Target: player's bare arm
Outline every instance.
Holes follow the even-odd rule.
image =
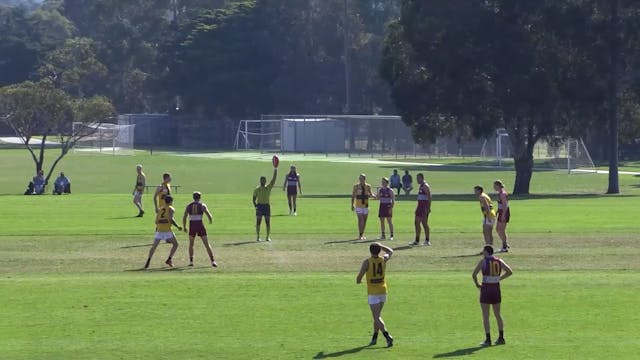
[[[277,168],[274,168],[274,169],[271,181],[270,180],[269,186],[272,187],[274,186],[277,176]]]
[[[483,265],[483,261],[485,260],[480,260],[473,272],[472,274],[472,278],[477,288],[480,288],[481,286],[477,278],[478,273],[481,271]]]
[[[162,192],[162,186],[157,186],[153,197],[154,205],[156,213],[157,213],[159,209],[158,206],[158,202],[157,197],[158,199],[158,194]]]
[[[509,277],[513,274],[513,272],[510,266],[507,264],[501,259],[499,259],[499,261],[501,264],[504,271],[502,275],[500,276],[500,280],[503,280]]]
[[[180,230],[182,230],[182,227],[177,224],[174,218],[175,211],[171,208],[170,208],[169,212],[169,216],[171,220],[170,220],[173,226],[177,227]]]
[[[368,269],[368,260],[364,260],[361,266],[361,268],[358,275],[357,274],[356,283],[359,284],[362,282],[362,279]]]
[[[287,176],[285,176],[282,189],[284,192],[286,189],[288,184],[288,180]]]
[[[187,231],[186,221],[188,216],[188,205],[185,209],[182,220],[182,225],[185,232]]]
[[[302,192],[301,179],[300,174],[297,174],[298,178],[298,186],[300,193],[301,196],[303,192],[303,190]]]
[[[208,218],[209,222],[209,224],[212,224],[213,218],[212,214],[211,213],[208,208],[204,205],[203,204],[205,214]]]
[[[355,185],[352,191],[351,200],[351,210],[354,211],[355,209],[354,202],[356,198],[357,194],[357,188]]]
[[[428,199],[427,208],[427,213],[429,213],[431,212],[432,196],[430,188],[430,186],[426,184],[424,184],[426,194]]]
[[[369,185],[367,188],[368,195],[372,198],[375,199],[377,199],[376,195],[372,193],[371,187]]]

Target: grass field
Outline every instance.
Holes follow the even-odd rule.
[[[531,196],[512,199],[511,252],[502,256],[516,271],[503,285],[507,346],[482,349],[476,346],[484,338],[476,291],[470,277],[481,243],[478,206],[471,189],[477,182],[488,187],[496,177],[511,185],[513,173],[475,167],[404,165],[374,162],[365,164],[310,157],[283,156],[278,186],[290,162],[295,161],[301,173],[305,194],[299,201],[299,217],[289,217],[285,196],[279,188],[273,192],[273,243],[254,243],[251,192],[260,175],[270,175],[269,155],[239,159],[220,154],[193,156],[186,154],[139,154],[130,158],[72,153],[59,167],[73,180],[72,196],[20,196],[34,168],[26,151],[1,150],[0,157],[3,209],[0,219],[0,359],[261,359],[366,358],[413,359],[458,357],[520,359],[634,359],[640,350],[640,316],[637,310],[640,287],[640,266],[637,239],[640,178],[629,175],[620,176],[622,195],[605,196],[607,176],[590,174],[571,175],[561,172],[535,172]],[[388,268],[389,300],[382,315],[396,340],[394,348],[367,347],[371,324],[364,286],[354,284],[359,264],[367,255],[368,243],[355,242],[356,220],[349,208],[349,191],[359,172],[367,173],[372,183],[395,168],[425,172],[435,194],[431,221],[433,246],[410,248],[414,199],[400,199],[394,212],[396,253]],[[172,171],[174,183],[182,186],[175,202],[180,217],[194,190],[200,190],[216,219],[208,228],[220,268],[209,268],[203,246],[196,244],[196,268],[188,268],[186,235],[178,234],[180,244],[173,271],[162,266],[169,246],[160,245],[150,270],[142,271],[154,229],[152,216],[138,219],[130,198],[137,163],[144,164],[149,183],[158,183],[161,172]],[[367,229],[371,240],[379,234],[378,220],[371,216]],[[150,195],[143,199],[148,210],[153,206]]]

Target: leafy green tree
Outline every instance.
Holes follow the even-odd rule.
[[[95,44],[93,40],[86,38],[73,38],[66,41],[64,45],[48,53],[39,71],[40,77],[47,77],[51,78],[56,86],[75,96],[82,97],[93,95],[105,89],[103,85],[107,76],[107,67],[97,59],[95,52]]]
[[[63,91],[53,86],[51,82],[46,80],[38,82],[25,82],[0,88],[0,119],[7,123],[21,140],[34,161],[36,173],[44,167],[46,143],[47,139],[54,139],[59,143],[60,151],[47,172],[46,180],[49,180],[59,162],[79,140],[91,135],[96,131],[88,127],[82,132],[72,132],[72,122],[100,123],[105,122],[115,114],[115,110],[108,99],[100,96],[89,98],[73,98]],[[38,139],[39,143],[32,143],[34,137]]]
[[[515,164],[516,175],[513,193],[528,194],[533,169],[533,147],[539,139],[578,129],[575,123],[577,110],[573,105],[581,102],[589,95],[602,96],[596,89],[595,95],[582,92],[575,95],[574,91],[586,78],[589,66],[580,64],[571,41],[580,30],[579,23],[585,19],[579,1],[511,1],[503,0],[462,2],[443,0],[404,0],[402,4],[401,18],[390,26],[381,67],[382,75],[391,86],[392,96],[406,123],[412,127],[416,140],[423,142],[451,132],[450,121],[468,126],[477,137],[493,134],[496,128],[504,127],[508,133]]]

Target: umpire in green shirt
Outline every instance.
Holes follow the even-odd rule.
[[[253,204],[256,210],[256,232],[257,236],[256,241],[261,242],[260,233],[261,220],[264,215],[267,234],[266,241],[271,241],[270,234],[270,197],[271,191],[275,183],[277,175],[277,168],[274,167],[272,178],[268,185],[266,182],[266,177],[262,176],[260,178],[260,185],[256,187],[253,193]]]

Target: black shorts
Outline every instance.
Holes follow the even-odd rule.
[[[268,204],[257,204],[256,207],[256,217],[262,217],[262,216],[266,217],[270,217],[270,205]]]

